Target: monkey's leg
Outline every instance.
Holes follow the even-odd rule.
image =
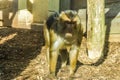
[[[49,31],[47,27],[46,21],[44,21],[43,31],[44,33],[45,42],[46,52],[47,54],[46,55],[48,63],[49,63],[49,54],[50,42],[50,36]]]
[[[60,54],[62,63],[62,66],[60,67],[65,67],[67,62],[68,57],[68,53],[66,49],[62,49],[64,50],[61,50]]]
[[[50,54],[50,61],[49,59],[50,65],[49,67],[50,73],[51,74],[54,76],[55,76],[56,67],[58,56],[58,51],[51,51]]]
[[[78,50],[75,46],[74,48],[70,50],[69,56],[70,62],[70,75],[74,74],[75,68],[76,70],[76,66],[78,55]]]

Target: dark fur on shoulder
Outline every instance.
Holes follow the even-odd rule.
[[[46,22],[48,30],[49,28],[50,30],[50,28],[55,21],[57,21],[57,19],[59,16],[60,15],[56,12],[53,13],[53,14],[49,16]]]

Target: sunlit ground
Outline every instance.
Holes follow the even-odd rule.
[[[31,30],[22,29],[6,28],[0,28],[0,80],[41,80],[48,80],[49,78],[50,77],[46,77],[48,73],[48,66],[47,61],[45,55],[46,49],[44,46],[44,41],[42,29],[37,31]],[[108,50],[108,53],[105,58],[103,62],[97,66],[93,65],[87,65],[90,64],[88,58],[87,60],[86,47],[85,49],[86,43],[84,38],[82,45],[81,46],[81,50],[79,54],[79,58],[78,60],[76,74],[75,72],[74,80],[120,80],[120,74],[119,76],[120,70],[120,43],[116,42],[108,43],[110,44],[106,47],[105,48],[107,53]],[[57,76],[58,80],[69,80],[69,71],[68,66],[64,68],[58,70]],[[59,64],[58,68],[60,66]]]

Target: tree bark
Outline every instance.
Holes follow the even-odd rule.
[[[105,38],[105,28],[106,30],[105,25],[105,20],[104,5],[104,0],[87,0],[87,11],[88,15],[87,30],[87,42],[88,56],[90,59],[94,59],[99,58],[103,55],[103,50]]]

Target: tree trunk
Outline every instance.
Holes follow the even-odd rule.
[[[87,0],[87,8],[88,16],[87,31],[87,42],[88,56],[90,59],[94,59],[99,58],[102,56],[103,52],[104,43],[105,39],[105,28],[106,30],[105,25],[105,21],[104,6],[104,0]]]

